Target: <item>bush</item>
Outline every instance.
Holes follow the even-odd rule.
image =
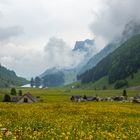
[[[40,98],[40,96],[36,96],[36,98]]]
[[[18,95],[21,96],[22,96],[22,90],[19,90]]]
[[[85,99],[86,101],[87,97],[85,94],[83,98],[84,99]]]
[[[107,88],[105,85],[101,88],[104,90],[108,89]]]
[[[16,95],[16,89],[14,88],[12,88],[10,94],[12,95]]]
[[[128,81],[126,80],[118,80],[114,86],[115,89],[118,89],[123,87],[127,87],[128,85]]]
[[[10,102],[11,100],[11,99],[10,95],[6,94],[5,95],[3,101],[4,102]]]
[[[128,95],[127,96],[127,92],[124,88],[123,92],[123,96],[127,97]]]
[[[127,93],[127,92],[124,88],[122,96],[124,96],[127,101],[128,96]]]

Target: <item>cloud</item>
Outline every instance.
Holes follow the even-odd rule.
[[[139,4],[140,6],[140,1],[138,0],[104,0],[104,3],[103,0],[101,0],[104,6],[101,10],[96,12],[97,11],[93,12],[97,14],[94,14],[95,18],[93,22],[90,27],[90,28],[92,32],[96,37],[101,39],[105,41],[106,42],[108,42],[114,39],[114,37],[115,37],[121,34],[124,28],[124,27],[129,21],[134,20],[140,21],[140,17],[139,15],[140,11]]]
[[[1,10],[0,13],[0,20],[3,16],[3,14]]]
[[[17,26],[14,26],[10,27],[5,27],[7,28],[0,27],[0,41],[10,40],[8,39],[19,36],[21,34],[22,34],[23,31],[21,27]]]
[[[44,58],[43,57],[43,52],[40,50],[33,49],[32,47],[28,46],[27,47],[25,46],[17,45],[13,43],[9,42],[10,43],[5,43],[1,45],[0,58],[0,63],[6,67],[15,71],[18,75],[23,76],[27,77],[25,78],[30,78],[31,76],[35,76],[40,74],[41,70],[43,72],[46,67]]]
[[[58,1],[54,0],[39,0],[41,1],[33,0],[0,0],[2,15],[3,15],[2,19],[0,23],[0,62],[7,67],[14,70],[17,74],[22,76],[29,77],[42,74],[41,73],[45,70],[50,67],[58,66],[62,67],[68,67],[77,65],[83,58],[84,54],[81,54],[78,52],[73,53],[71,50],[73,47],[76,40],[83,40],[87,38],[91,37],[88,27],[89,22],[90,23],[92,18],[91,11],[93,0],[89,0],[89,2],[86,0],[82,0],[79,4],[79,0],[62,0]],[[55,37],[63,38],[68,43],[66,43],[61,39],[56,38],[49,41],[52,36],[57,36]],[[50,42],[56,41],[56,44],[50,43]],[[24,34],[22,35],[23,30],[24,28]],[[47,48],[44,51],[44,46]],[[48,42],[48,44],[45,46],[46,42]],[[55,45],[57,47],[51,47]]]
[[[73,47],[76,40],[82,40],[95,37],[95,45],[98,50],[102,48],[111,40],[116,36],[120,34],[124,28],[125,24],[131,20],[135,19],[139,20],[140,7],[139,9],[140,1],[138,0],[81,0],[79,4],[79,0],[58,0],[60,1],[52,0],[39,0],[41,1],[33,0],[0,0],[1,7],[0,14],[0,20],[1,18],[0,27],[0,62],[7,67],[15,70],[17,74],[27,77],[38,75],[48,68],[55,67],[55,66],[68,68],[69,67],[73,67],[83,61],[86,55],[85,53],[73,52],[71,50]],[[60,37],[58,38],[50,38],[53,36]],[[89,31],[89,25],[92,21],[92,23]],[[24,28],[24,33],[22,36],[23,30]],[[92,36],[90,33],[91,30]]]
[[[66,42],[59,38],[53,37],[51,38],[50,38],[47,44],[43,47],[39,49],[34,48],[33,50],[32,46],[27,46],[17,45],[14,43],[9,42],[2,44],[1,43],[0,60],[1,64],[7,67],[8,68],[15,70],[17,74],[21,76],[26,76],[28,79],[29,77],[39,75],[47,69],[55,67],[60,68],[72,68],[76,66],[81,62],[84,60],[86,53],[78,51],[72,51],[71,47],[68,46]]]
[[[45,47],[45,61],[47,65],[47,68],[59,67],[60,68],[72,68],[76,66],[82,61],[83,61],[85,54],[84,52],[72,51],[72,50],[62,39],[53,37],[54,38],[50,38],[50,39],[46,46]]]

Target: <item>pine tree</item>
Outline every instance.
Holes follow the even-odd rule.
[[[21,96],[22,96],[22,90],[19,90],[18,95]]]
[[[41,80],[40,77],[36,77],[35,80],[35,85],[38,89],[39,88],[41,84]]]
[[[34,86],[35,83],[33,78],[32,77],[30,83],[31,87],[35,87]]]
[[[16,95],[17,93],[16,94],[16,89],[14,88],[12,88],[10,94],[12,95]]]

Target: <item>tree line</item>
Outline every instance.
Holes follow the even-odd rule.
[[[37,76],[38,77],[32,78],[31,77],[30,85],[31,87],[35,87],[39,88],[40,87],[42,83],[42,79],[41,78]]]
[[[57,72],[53,74],[48,74],[41,78],[37,76],[38,77],[32,78],[31,77],[30,84],[31,87],[35,87],[39,88],[40,86],[45,87],[56,87],[64,85],[64,81],[65,83],[64,78],[64,73],[62,72]]]

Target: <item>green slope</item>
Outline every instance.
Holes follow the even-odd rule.
[[[130,75],[127,79],[129,87],[135,86],[139,86],[140,84],[140,69],[138,72],[134,74],[133,79]]]
[[[78,85],[82,88],[89,89],[114,89],[114,87],[115,83],[111,84],[109,84],[108,80],[108,76],[105,76],[100,79],[94,82],[86,83],[83,84],[79,82],[80,83],[76,82],[78,83],[72,83],[71,86],[74,85],[76,85],[74,86]],[[134,73],[133,78],[130,76],[125,79],[128,81],[128,88],[140,86],[140,71],[139,69],[137,73]],[[122,88],[124,88],[123,86]]]
[[[9,70],[6,68],[0,65],[0,87],[4,87],[2,88],[6,87],[19,86],[20,86],[28,83],[29,82],[25,79],[21,77],[18,77],[14,71]]]
[[[128,40],[112,53],[110,54],[97,64],[97,66],[88,71],[87,71],[83,74],[77,77],[83,82],[81,83],[86,83],[95,82],[104,77],[104,76],[108,76],[108,80],[109,84],[112,84],[119,80],[125,79],[130,76],[133,77],[134,74],[137,73],[138,69],[140,69],[140,35],[137,35]]]
[[[108,77],[106,76],[102,78],[95,82],[85,83],[87,84],[81,84],[82,89],[83,88],[90,89],[105,89],[109,87],[108,81]]]
[[[109,84],[108,80],[108,76],[106,76],[102,78],[95,82],[87,84],[83,84],[84,87],[88,87],[89,86],[91,88],[102,89],[106,88],[104,89],[113,89],[115,84],[116,83],[112,84]],[[140,70],[136,73],[134,73],[133,78],[130,76],[125,79],[128,81],[128,87],[140,86]]]

